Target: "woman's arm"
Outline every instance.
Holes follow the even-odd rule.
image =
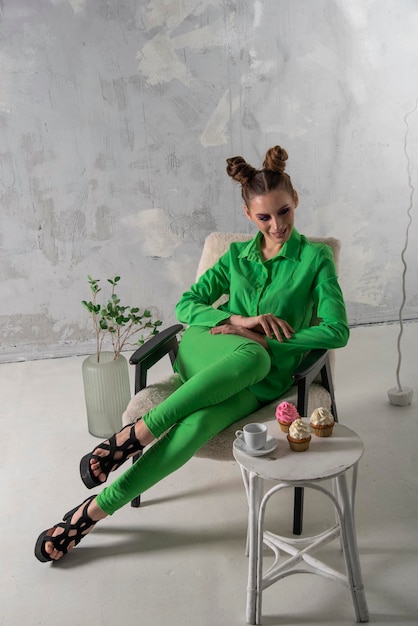
[[[245,317],[238,315],[231,315],[223,324],[211,330],[213,334],[224,333],[239,334],[258,341],[272,353],[274,358],[282,360],[286,356],[302,354],[314,348],[335,348],[344,346],[347,342],[349,335],[349,331],[344,301],[336,274],[332,253],[328,246],[319,249],[314,259],[309,259],[309,269],[311,269],[311,262],[315,263],[315,271],[311,287],[311,297],[315,305],[320,321],[319,325],[301,328],[295,331],[288,322],[270,313],[265,315],[250,317]],[[294,303],[300,297],[297,290],[291,296]],[[301,309],[305,308],[305,302],[300,302]]]
[[[211,334],[233,334],[241,336],[251,340],[256,341],[261,345],[268,351],[268,346],[265,335],[259,333],[248,329],[242,326],[233,325],[228,323],[211,328],[210,331]]]
[[[176,317],[180,322],[191,325],[198,325],[212,327],[226,320],[230,316],[229,312],[216,309],[212,306],[222,295],[229,294],[229,287],[228,254],[226,252],[212,268],[208,269],[188,291],[184,292],[176,306]]]
[[[335,270],[334,262],[331,250],[325,245],[317,258],[317,269],[312,289],[312,295],[320,324],[297,330],[290,339],[286,338],[280,343],[272,339],[267,339],[269,348],[276,356],[281,357],[287,354],[303,353],[312,349],[320,348],[331,349],[345,346],[349,337],[349,329],[344,299]]]
[[[235,334],[249,338],[256,341],[268,349],[266,338],[272,339],[274,336],[279,342],[283,342],[283,337],[290,339],[294,330],[287,322],[270,313],[251,317],[232,314],[224,324],[211,329],[211,334]]]

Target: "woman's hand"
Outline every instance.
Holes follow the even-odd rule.
[[[211,334],[232,334],[241,336],[251,340],[256,341],[260,344],[266,349],[269,349],[264,335],[241,326],[234,325],[227,323],[211,328],[210,331]]]
[[[227,322],[233,326],[239,326],[256,332],[266,336],[271,339],[274,335],[279,342],[282,342],[284,338],[290,339],[295,330],[286,321],[270,313],[251,317],[245,317],[238,315],[231,315]]]

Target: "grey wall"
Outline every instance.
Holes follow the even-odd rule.
[[[250,232],[251,227],[242,214],[239,191],[225,175],[225,158],[240,153],[259,166],[267,148],[279,142],[289,151],[289,171],[301,197],[296,226],[305,234],[338,236],[343,242],[341,279],[352,324],[396,320],[401,299],[401,251],[404,245],[411,191],[404,148],[407,113],[414,109],[418,95],[418,4],[413,0],[235,0],[136,1],[132,0],[5,0],[1,1],[0,96],[1,281],[0,320],[2,358],[28,358],[76,351],[92,337],[89,321],[79,301],[88,296],[87,273],[102,279],[118,274],[122,275],[120,292],[127,303],[150,307],[167,323],[174,321],[173,307],[182,291],[192,282],[203,239],[212,230]],[[418,317],[418,241],[416,208],[409,234],[406,317]],[[412,185],[418,181],[418,115],[407,117],[410,127],[408,150]]]

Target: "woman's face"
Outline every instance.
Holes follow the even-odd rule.
[[[249,206],[244,206],[244,210],[248,218],[255,223],[264,236],[264,247],[269,250],[278,252],[282,246],[290,237],[294,223],[294,212],[298,204],[298,196],[295,190],[293,197],[288,191],[277,189],[268,193],[261,195],[252,198]]]

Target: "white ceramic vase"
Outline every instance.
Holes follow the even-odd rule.
[[[89,432],[93,435],[102,438],[107,438],[122,429],[122,415],[131,398],[128,365],[126,360],[121,354],[115,361],[113,352],[101,352],[99,364],[95,355],[88,356],[82,363],[82,371]]]

